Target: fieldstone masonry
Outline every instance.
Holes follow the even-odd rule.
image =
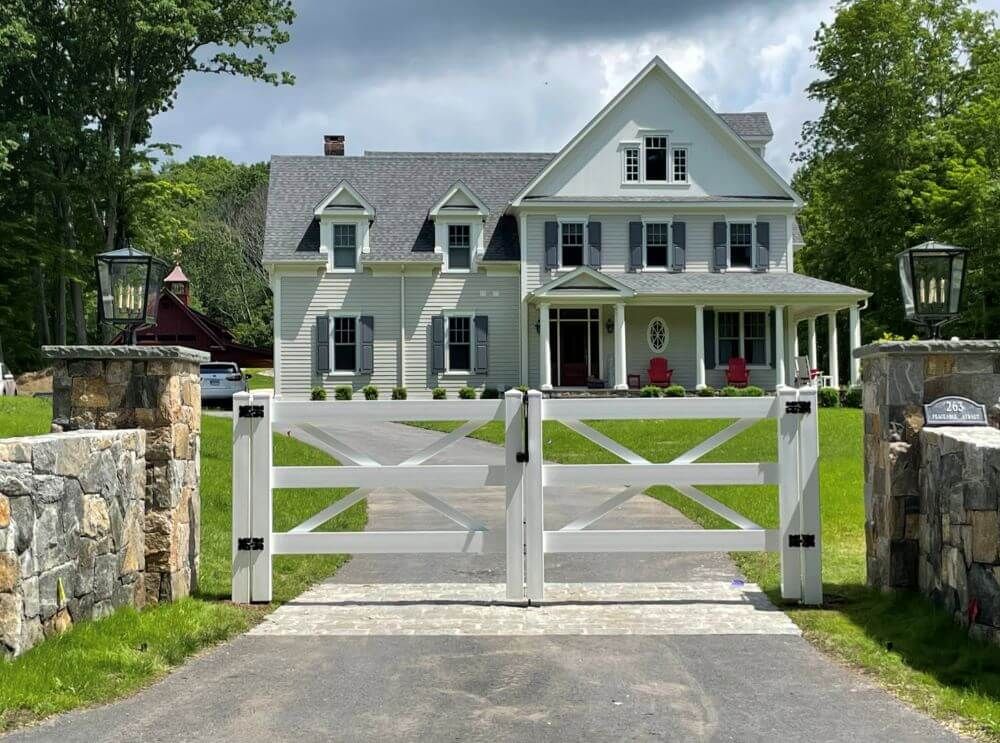
[[[855,356],[861,359],[863,385],[867,564],[868,585],[881,590],[907,589],[920,590],[947,608],[976,635],[1000,642],[1000,542],[998,493],[1000,486],[1000,367],[1000,341],[929,341],[876,344],[856,349]],[[923,404],[945,395],[962,395],[986,406],[992,428],[949,427],[924,429]]]
[[[144,602],[144,497],[146,485],[145,431],[85,431],[0,440],[0,657],[18,655],[46,637],[63,631],[75,622],[105,615],[122,605],[142,606]]]
[[[143,428],[146,432],[145,543],[145,590],[147,603],[176,600],[189,594],[197,585],[200,545],[200,442],[201,416],[199,364],[210,359],[207,353],[181,347],[107,346],[53,346],[42,349],[53,362],[53,426],[54,430]]]

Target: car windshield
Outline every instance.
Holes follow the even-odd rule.
[[[201,366],[201,374],[231,374],[238,373],[238,369],[235,365],[227,364],[206,364]]]

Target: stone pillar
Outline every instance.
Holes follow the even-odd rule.
[[[919,473],[922,462],[920,435],[924,422],[922,405],[944,395],[960,395],[986,405],[993,427],[1000,421],[1000,341],[921,341],[874,344],[860,347],[852,355],[860,360],[863,391],[865,500],[868,584],[875,589],[918,588],[918,568],[922,525],[928,522],[920,510],[927,505],[920,497]],[[959,513],[952,526],[960,526],[962,517]]]
[[[200,434],[201,412],[199,364],[209,360],[208,353],[175,346],[48,346],[42,350],[53,362],[53,430],[140,428],[147,431],[145,510],[145,576],[146,602],[171,601],[188,595],[197,586],[200,546]]]

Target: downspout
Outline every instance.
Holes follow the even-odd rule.
[[[406,387],[405,335],[405,266],[401,266],[400,271],[400,345],[399,366],[399,379],[398,386],[402,387]]]

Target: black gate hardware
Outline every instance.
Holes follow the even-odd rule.
[[[791,414],[807,414],[811,413],[811,401],[790,401],[786,403],[786,413]]]
[[[237,547],[238,551],[263,551],[264,547],[264,541],[262,537],[244,537],[237,540]]]
[[[789,534],[789,547],[794,548],[815,548],[816,544],[816,539],[815,534]]]
[[[264,410],[263,405],[239,405],[238,417],[243,418],[263,418],[264,414]]]

